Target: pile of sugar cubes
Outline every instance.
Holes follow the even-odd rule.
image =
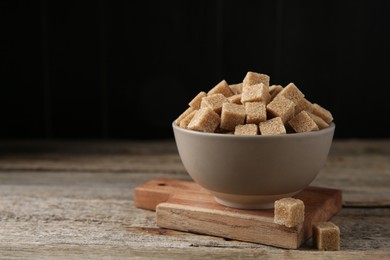
[[[202,132],[217,133],[228,133],[238,135],[274,135],[290,133],[297,133],[315,131],[328,127],[333,120],[332,114],[327,110],[319,105],[311,102],[307,100],[302,92],[292,82],[284,87],[277,85],[269,86],[270,79],[269,75],[248,71],[242,83],[230,85],[224,80],[220,82],[207,93],[202,91],[189,102],[189,108],[182,113],[175,121],[179,127]]]
[[[305,211],[305,206],[302,200],[297,199],[289,197],[275,201],[274,208],[274,223],[285,226],[289,228],[293,228],[299,225],[302,225],[304,221]],[[319,222],[313,223],[313,242],[315,246],[318,250],[329,251],[335,251],[340,250],[340,231],[339,227],[332,222],[328,221],[323,222]]]

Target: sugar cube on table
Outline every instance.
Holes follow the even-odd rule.
[[[211,109],[206,107],[207,108],[200,108],[194,115],[187,127],[188,129],[197,131],[206,132],[214,132],[217,128],[221,121],[219,115]]]
[[[282,120],[280,117],[276,117],[269,120],[262,122],[260,122],[259,126],[260,134],[263,135],[273,135],[286,134],[286,129]]]
[[[304,217],[305,207],[303,201],[298,199],[292,198],[284,198],[279,200],[275,201],[274,206],[274,223],[286,226],[287,227],[294,227],[304,222]]]
[[[290,120],[288,122],[289,125],[293,128],[295,132],[300,133],[304,132],[317,131],[319,130],[319,128],[315,122],[309,115],[306,111],[302,111]]]
[[[281,94],[279,93],[267,106],[267,112],[271,114],[271,115],[275,117],[279,117],[282,119],[283,123],[285,123],[293,117],[295,109],[295,103],[289,99],[283,96],[278,96]]]
[[[313,240],[314,244],[318,250],[329,251],[335,251],[340,250],[340,230],[338,226],[333,223],[329,221],[327,222],[318,222],[313,224]]]
[[[220,123],[221,128],[228,130],[235,130],[236,125],[240,125],[245,123],[245,118],[246,114],[245,111],[245,107],[242,105],[235,104],[231,103],[224,103],[222,108],[221,117],[221,125]]]
[[[243,125],[237,125],[235,128],[234,135],[257,135],[258,133],[258,126],[255,124],[247,124]]]
[[[225,97],[229,97],[233,95],[234,95],[234,93],[231,89],[228,84],[225,80],[223,80],[220,82],[207,93],[207,95],[211,95],[219,93],[220,94],[224,95]]]
[[[246,102],[245,104],[246,118],[246,123],[249,124],[258,124],[261,122],[266,120],[266,106],[265,102]]]

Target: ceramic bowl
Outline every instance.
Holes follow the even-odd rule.
[[[245,209],[260,209],[273,208],[274,201],[281,198],[293,196],[309,185],[315,178],[325,163],[331,146],[335,129],[334,122],[329,127],[319,131],[270,136],[238,136],[230,134],[204,133],[180,128],[173,123],[172,125],[176,143],[180,157],[185,168],[193,180],[201,186],[212,193],[218,203],[229,207]]]

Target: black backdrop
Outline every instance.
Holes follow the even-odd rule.
[[[33,1],[10,1],[1,1],[0,138],[172,138],[171,123],[186,107],[189,100],[201,90],[207,90],[224,78],[230,83],[240,82],[248,70],[257,71],[271,75],[271,83],[285,85],[292,81],[304,92],[309,100],[318,103],[332,111],[336,125],[336,138],[367,138],[390,137],[388,125],[389,111],[390,1],[284,1],[280,0],[258,1]]]

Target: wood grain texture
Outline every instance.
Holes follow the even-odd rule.
[[[44,142],[40,141],[2,141],[0,148],[0,171],[38,171],[59,172],[66,171],[81,172],[144,173],[166,173],[177,174],[177,178],[186,178],[187,174],[177,153],[175,143],[169,140],[155,142],[117,141],[90,141],[82,142],[72,141],[62,142],[48,141]],[[353,140],[335,140],[333,144],[326,164],[311,185],[343,190],[343,206],[360,207],[390,206],[390,191],[388,183],[390,183],[390,140],[369,140],[365,141]]]
[[[387,259],[390,255],[390,250],[367,250],[366,252],[352,251],[343,251],[329,252],[306,250],[307,251],[297,250],[276,250],[260,248],[246,248],[224,247],[213,246],[201,247],[184,247],[180,248],[132,246],[116,246],[114,251],[111,245],[73,245],[65,244],[60,247],[55,245],[44,245],[36,246],[26,245],[22,247],[11,245],[4,246],[0,244],[0,250],[3,259],[41,259],[45,260],[58,259],[153,259],[212,259],[277,259],[307,260],[316,259],[322,260],[335,259],[347,260],[366,259]]]
[[[271,259],[390,259],[390,208],[380,203],[389,201],[389,140],[377,141],[338,141],[334,143],[328,162],[316,181],[316,185],[343,188],[344,202],[355,202],[353,206],[344,207],[332,220],[341,229],[341,251],[333,252],[319,252],[314,250],[310,240],[299,250],[286,250],[268,246],[204,235],[200,235],[158,228],[155,222],[155,212],[139,209],[134,206],[133,193],[136,186],[149,180],[162,177],[189,180],[189,176],[180,172],[167,170],[180,166],[177,160],[165,162],[166,169],[159,172],[157,164],[133,171],[131,163],[125,162],[125,156],[138,156],[138,166],[143,162],[143,155],[158,155],[169,154],[178,158],[173,142],[162,142],[150,143],[136,142],[120,143],[116,142],[100,143],[60,142],[48,145],[44,142],[18,142],[15,146],[10,142],[2,142],[0,156],[0,259],[107,259],[111,258],[178,259],[198,258],[213,259],[239,258],[244,259],[262,258]],[[94,163],[99,163],[98,159],[90,160],[95,154],[107,164],[100,170]],[[109,159],[122,154],[126,167],[122,167],[121,162]],[[50,170],[45,161],[46,156],[54,156],[50,163],[54,170]],[[73,164],[68,168],[69,157],[60,157],[61,153],[73,157]],[[358,175],[354,175],[359,168],[364,169]],[[77,155],[84,156],[83,160],[77,159]],[[28,159],[31,154],[36,157]],[[6,158],[12,158],[12,163]]]
[[[74,248],[70,255],[82,260],[88,253],[97,258],[112,255],[125,257],[132,254],[132,248],[140,256],[149,257],[151,252],[159,253],[178,258],[187,256],[188,252],[202,257],[207,252],[222,257],[230,255],[218,250],[226,249],[234,255],[253,256],[260,252],[266,256],[282,256],[290,253],[282,249],[221,238],[162,229],[155,225],[155,212],[135,208],[133,200],[133,189],[141,183],[158,177],[175,178],[176,174],[145,174],[125,173],[121,174],[77,172],[52,173],[48,172],[0,172],[0,252],[16,259],[26,258],[29,254],[38,258],[40,255],[52,258],[68,255],[65,253]],[[340,252],[331,253],[332,256],[347,256],[346,252],[362,256],[389,255],[390,241],[390,208],[343,208],[339,214],[331,219],[340,227],[342,235]],[[313,250],[310,241],[297,253],[291,253],[297,257],[309,256]],[[170,255],[170,249],[174,250]]]
[[[44,142],[35,141],[25,142],[9,142],[5,141],[1,142],[0,151],[0,170],[22,170],[49,171],[53,172],[62,171],[68,171],[109,172],[133,172],[154,173],[159,172],[187,174],[177,153],[177,149],[175,143],[170,140],[169,141],[149,142],[139,142],[101,141],[79,142],[75,141],[59,142],[52,141]]]
[[[157,205],[156,220],[157,226],[165,228],[200,234],[204,234],[243,241],[275,246],[280,248],[295,249],[299,248],[303,240],[303,230],[302,225],[292,228],[288,228],[272,223],[272,217],[268,218],[260,215],[251,215],[234,212],[208,208],[189,205],[185,203],[174,200]]]
[[[289,228],[273,223],[274,214],[273,209],[263,210],[242,210],[225,207],[215,202],[212,194],[193,182],[161,178],[157,178],[142,184],[136,187],[134,193],[135,206],[140,208],[156,210],[156,221],[158,226],[171,229],[218,236],[226,238],[258,243],[292,249],[298,249],[304,241],[312,236],[312,222],[327,221],[341,209],[341,192],[337,190],[314,187],[309,187],[295,196],[305,203],[305,220],[303,224],[293,228]]]

